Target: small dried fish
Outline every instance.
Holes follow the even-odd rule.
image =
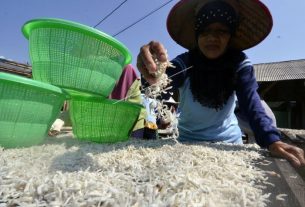
[[[163,74],[164,74],[166,69],[169,67],[174,67],[174,65],[169,61],[168,60],[168,56],[166,53],[166,57],[167,61],[163,62],[160,62],[157,57],[156,54],[153,54],[152,57],[155,63],[157,68],[156,72],[152,72],[151,75],[153,75],[153,76],[158,78]]]
[[[144,90],[144,94],[146,98],[150,98],[154,100],[150,106],[150,110],[155,112],[156,117],[154,118],[162,120],[167,123],[170,123],[172,132],[167,138],[172,138],[176,139],[179,135],[178,128],[178,119],[176,113],[175,113],[164,104],[164,99],[159,100],[162,96],[162,93],[163,94],[169,93],[167,92],[172,89],[172,87],[168,85],[173,81],[166,75],[165,70],[169,67],[175,67],[172,63],[168,61],[164,62],[160,62],[155,54],[153,54],[153,58],[157,67],[157,71],[151,74],[157,78],[159,78],[158,79],[157,83],[153,84],[150,86],[145,88]]]
[[[286,201],[285,200],[285,198],[283,198],[289,196],[286,194],[279,194],[276,196],[276,200]]]
[[[113,145],[103,145],[92,143],[79,142],[71,136],[61,140],[52,138],[45,140],[49,144],[20,149],[11,149],[2,151],[0,158],[0,206],[114,206],[208,206],[215,205],[219,207],[234,206],[266,206],[270,195],[261,190],[268,174],[255,167],[253,160],[262,158],[262,151],[254,145],[241,146],[237,151],[236,146],[227,144],[199,144],[193,145],[177,144],[172,140],[131,140]],[[68,164],[81,162],[78,169],[75,165]],[[278,199],[284,199],[286,195],[278,195]],[[82,156],[87,159],[78,159]]]

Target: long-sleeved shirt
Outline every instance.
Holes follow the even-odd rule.
[[[267,115],[261,103],[259,95],[257,91],[258,85],[254,73],[254,68],[250,61],[244,53],[242,53],[243,58],[236,70],[236,89],[221,110],[216,110],[212,108],[202,106],[198,101],[194,100],[190,87],[190,79],[186,69],[192,66],[190,59],[190,55],[188,52],[180,55],[171,61],[175,66],[175,68],[168,68],[166,72],[171,79],[173,88],[179,89],[180,101],[179,107],[181,111],[179,123],[179,129],[180,139],[183,141],[221,141],[233,143],[241,143],[241,132],[239,128],[237,119],[234,113],[236,99],[237,99],[241,110],[247,117],[256,139],[257,144],[263,147],[267,147],[274,142],[280,140],[280,134],[276,127],[272,125],[272,120]]]

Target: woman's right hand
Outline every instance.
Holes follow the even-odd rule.
[[[167,53],[164,47],[161,43],[155,41],[151,41],[149,44],[145,45],[140,48],[140,52],[137,57],[137,67],[138,69],[141,73],[146,81],[151,85],[156,83],[157,82],[157,78],[153,74],[157,71],[157,67],[153,59],[153,55],[155,55],[157,59],[161,62],[165,62],[168,61],[167,58]]]

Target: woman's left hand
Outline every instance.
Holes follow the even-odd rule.
[[[272,156],[274,156],[284,158],[288,160],[294,167],[300,167],[305,166],[305,159],[304,150],[301,149],[301,148],[288,144],[281,141],[278,141],[273,143],[269,146],[269,150]]]

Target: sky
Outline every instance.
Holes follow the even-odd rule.
[[[31,63],[29,55],[29,50],[28,41],[20,31],[24,23],[32,19],[41,18],[59,18],[76,22],[92,27],[112,11],[124,1],[122,0],[0,0],[0,56],[21,63]],[[261,0],[270,10],[273,17],[273,21],[274,25],[271,34],[261,43],[255,47],[245,51],[254,64],[303,59],[305,58],[305,0]],[[172,6],[178,2],[178,0],[174,0],[159,10],[115,37],[119,41],[125,45],[131,53],[133,58],[132,65],[136,66],[136,58],[141,46],[152,40],[160,41],[164,45],[168,52],[169,58],[173,58],[186,50],[175,43],[168,34],[166,28],[166,18]],[[169,0],[128,0],[117,10],[97,27],[97,29],[109,35],[113,35],[126,28],[168,1]]]

